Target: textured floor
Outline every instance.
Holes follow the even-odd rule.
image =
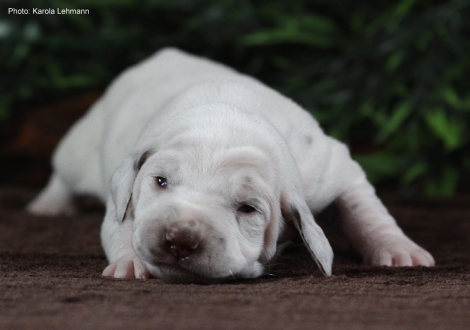
[[[290,249],[271,266],[271,273],[277,275],[243,282],[218,285],[178,285],[166,284],[157,279],[145,280],[111,280],[100,276],[106,262],[99,241],[99,229],[103,211],[85,200],[83,214],[69,218],[38,218],[25,213],[21,208],[33,194],[29,189],[14,187],[0,187],[0,329],[7,329],[131,329],[381,329],[470,329],[470,197],[461,197],[449,201],[429,200],[402,201],[391,195],[385,198],[385,202],[406,233],[434,255],[438,266],[431,268],[403,268],[363,267],[338,233],[335,211],[331,210],[323,216],[323,223],[333,223],[326,231],[336,251],[333,277],[323,278],[304,249]]]

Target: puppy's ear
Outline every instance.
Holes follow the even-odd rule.
[[[275,255],[277,247],[277,243],[282,224],[280,210],[276,210],[273,206],[271,218],[267,227],[264,234],[264,245],[259,260],[262,263],[266,263]]]
[[[133,212],[131,202],[132,192],[135,179],[140,169],[145,162],[154,152],[153,150],[149,150],[142,153],[133,154],[125,158],[121,163],[113,175],[111,181],[111,193],[115,206],[117,220],[122,223],[127,215]]]
[[[287,193],[283,194],[281,198],[281,207],[284,220],[288,222],[293,222],[300,234],[305,245],[321,271],[326,276],[331,276],[332,272],[333,255],[333,251],[323,231],[316,223],[312,214],[303,198],[291,190]]]

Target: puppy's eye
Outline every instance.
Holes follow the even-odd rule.
[[[237,210],[237,211],[242,213],[249,214],[255,212],[256,210],[255,208],[249,205],[245,204],[243,205],[241,205]]]
[[[156,183],[160,186],[164,188],[166,188],[167,184],[167,179],[159,176],[155,178]]]

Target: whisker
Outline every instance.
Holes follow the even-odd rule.
[[[233,279],[237,284],[238,282],[232,271],[233,270],[229,270],[230,273]]]

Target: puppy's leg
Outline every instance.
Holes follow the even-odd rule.
[[[103,276],[118,278],[128,278],[147,279],[150,275],[148,271],[134,252],[132,245],[132,220],[125,220],[121,225],[116,219],[114,208],[114,203],[108,199],[106,215],[101,230],[101,239],[107,258],[110,263],[103,272]]]
[[[27,205],[27,211],[33,214],[43,216],[72,215],[76,213],[76,210],[72,192],[55,172],[51,177],[47,185],[36,198]]]
[[[348,182],[337,200],[338,205],[342,211],[345,231],[353,246],[362,256],[366,264],[392,266],[434,266],[434,259],[430,254],[407,237],[398,226],[393,218],[376,195],[374,189],[367,180],[363,171],[354,161],[350,160],[346,172],[350,173]]]

